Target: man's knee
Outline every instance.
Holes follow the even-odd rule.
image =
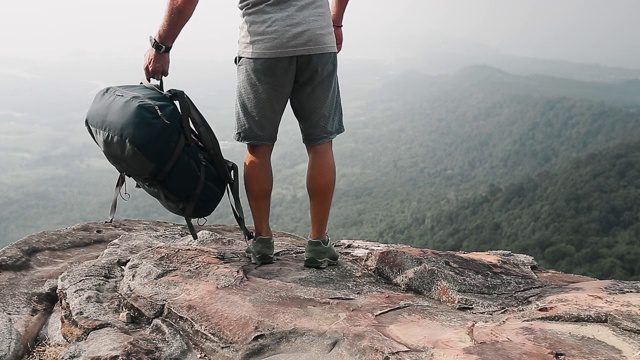
[[[253,157],[260,159],[270,158],[273,150],[274,146],[273,144],[247,144],[247,154]]]
[[[333,155],[332,146],[332,141],[329,141],[324,143],[315,145],[306,145],[307,152],[311,155],[311,154],[324,155]]]

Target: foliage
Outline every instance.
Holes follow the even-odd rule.
[[[485,193],[464,200],[433,217],[426,231],[427,235],[419,245],[444,249],[486,250],[501,248],[533,255],[542,266],[568,272],[575,272],[601,278],[640,279],[640,222],[638,216],[640,210],[640,141],[628,144],[623,144],[581,157],[555,173],[543,172],[503,187],[492,183]]]

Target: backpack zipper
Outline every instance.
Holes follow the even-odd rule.
[[[172,124],[170,122],[166,120],[158,106],[143,96],[137,93],[126,90],[120,87],[114,87],[114,89],[133,95],[139,98],[143,101],[154,107],[156,111],[160,117],[165,123],[170,124]],[[117,90],[115,94],[117,96],[123,96],[122,94],[118,94]]]

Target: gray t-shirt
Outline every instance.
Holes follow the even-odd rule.
[[[335,38],[328,0],[239,0],[242,19],[238,44],[238,56],[250,58],[265,58],[304,55],[331,52],[337,51]]]

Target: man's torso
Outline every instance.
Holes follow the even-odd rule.
[[[241,10],[242,20],[238,45],[238,56],[253,58],[264,58],[303,55],[331,52],[337,52],[328,0],[240,0],[238,6]]]

